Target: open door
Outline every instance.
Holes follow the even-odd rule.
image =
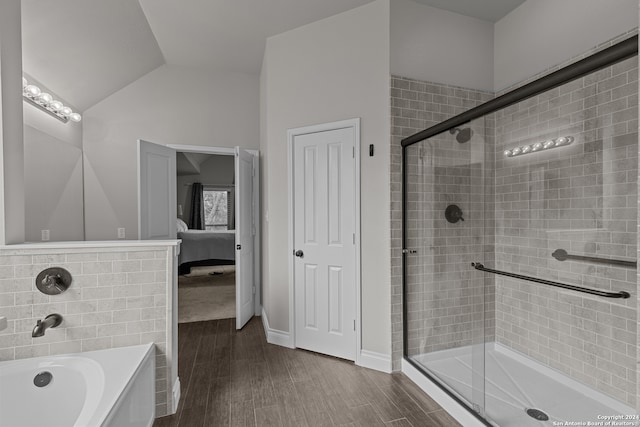
[[[177,204],[176,187],[176,150],[165,146],[141,140],[138,140],[138,162],[139,166],[138,183],[138,212],[139,216],[138,227],[139,240],[165,240],[176,239],[176,208]]]
[[[254,316],[254,294],[253,271],[254,261],[253,238],[253,155],[236,146],[235,157],[235,181],[236,247],[236,329],[240,329]]]

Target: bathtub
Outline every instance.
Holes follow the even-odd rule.
[[[73,354],[0,362],[0,427],[151,427],[155,416],[155,348],[153,344],[135,346]]]

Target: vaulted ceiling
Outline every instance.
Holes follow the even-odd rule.
[[[22,0],[23,69],[55,94],[83,111],[161,65],[166,64],[257,74],[260,70],[266,38],[351,9],[368,3],[372,0],[179,0]],[[414,0],[420,3],[495,22],[525,0]]]

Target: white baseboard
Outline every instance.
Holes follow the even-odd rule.
[[[360,350],[360,354],[356,362],[357,365],[367,368],[387,373],[392,373],[392,368],[391,357],[388,355],[370,351],[366,350]]]
[[[175,414],[177,411],[178,406],[181,395],[181,390],[180,381],[179,377],[178,377],[173,387],[172,392],[172,397],[171,414]]]
[[[477,418],[440,388],[432,382],[413,366],[404,359],[402,361],[402,372],[442,407],[447,412],[462,425],[466,427],[485,427],[485,424]]]
[[[263,308],[261,315],[263,325],[268,344],[269,343],[272,344],[286,347],[290,348],[294,348],[293,340],[291,334],[287,332],[270,328],[269,325],[268,319]]]

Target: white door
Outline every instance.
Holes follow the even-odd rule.
[[[355,160],[353,154],[355,135],[354,127],[293,136],[293,178],[294,244],[295,346],[302,348],[355,361],[356,351],[356,270],[355,221]]]
[[[138,181],[138,189],[139,239],[144,240],[154,239],[159,240],[176,239],[176,208],[177,204],[176,187],[176,150],[165,146],[141,140],[138,140],[138,162],[139,166]]]
[[[253,247],[253,164],[254,160],[253,155],[236,146],[235,159],[235,188],[236,236],[236,328],[240,329],[254,316],[254,296],[253,273],[254,258]]]

